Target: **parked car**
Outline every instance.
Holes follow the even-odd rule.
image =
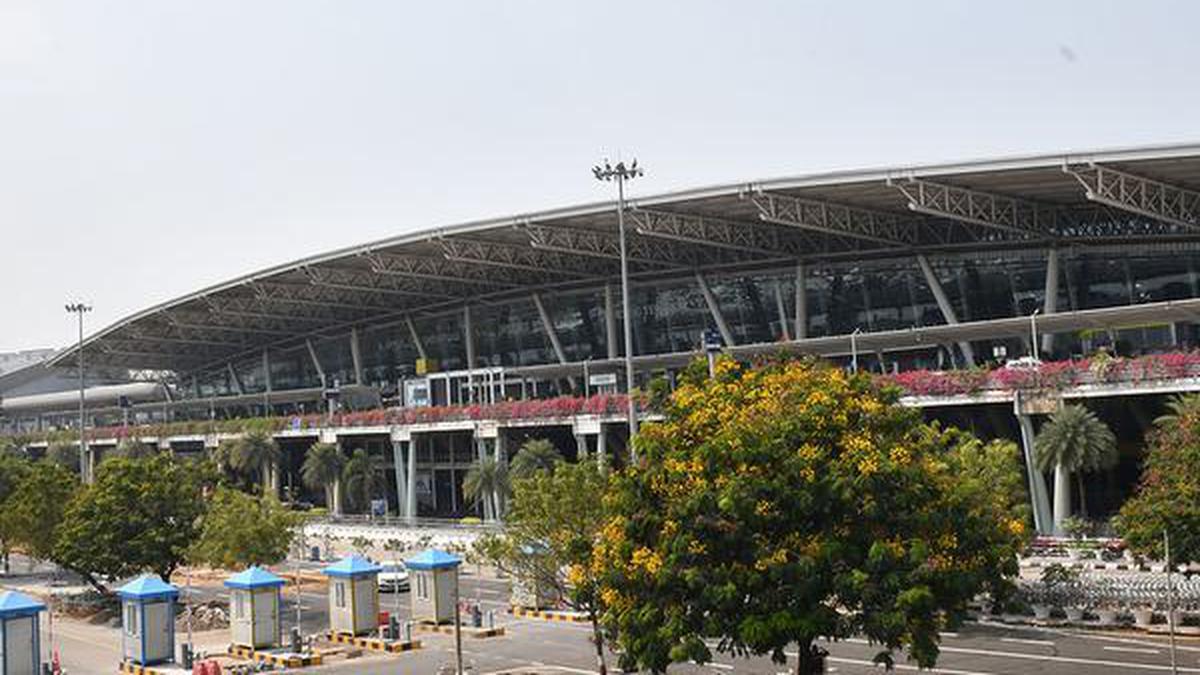
[[[407,592],[410,588],[409,573],[405,565],[397,562],[398,563],[388,563],[381,565],[382,569],[378,576],[378,587],[380,592]]]

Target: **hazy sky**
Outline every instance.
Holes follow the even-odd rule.
[[[606,198],[610,191],[590,177],[589,165],[606,154],[636,155],[648,169],[635,193],[814,171],[1019,153],[1200,140],[1199,3],[1191,2],[648,2],[546,2],[182,1],[0,0],[0,351],[67,344],[75,329],[61,305],[78,297],[95,305],[88,332],[153,304],[277,262],[420,228]]]

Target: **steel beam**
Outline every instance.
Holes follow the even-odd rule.
[[[416,256],[406,256],[377,252],[365,252],[361,254],[369,263],[372,273],[376,274],[446,283],[493,288],[500,287],[515,288],[522,285],[519,281],[498,276],[492,270],[455,263],[442,257]]]
[[[422,340],[417,330],[414,322],[411,316],[406,316],[404,320],[409,330],[410,336],[421,359],[428,359],[426,350]]]
[[[357,302],[358,294],[347,294],[337,295],[335,291],[327,287],[276,282],[256,282],[251,287],[255,294],[255,299],[261,302],[289,304],[340,310],[364,311],[389,313],[397,311],[398,307]]]
[[[590,256],[565,254],[554,251],[540,251],[530,246],[465,239],[446,238],[439,240],[445,258],[452,261],[527,272],[543,276],[578,279],[582,280],[591,279],[599,280],[612,273],[612,265]]]
[[[359,333],[357,328],[352,328],[350,332],[349,337],[353,369],[355,376],[355,384],[363,385],[363,371],[359,339]]]
[[[1059,285],[1059,255],[1057,249],[1052,247],[1047,252],[1047,262],[1044,294],[1043,315],[1049,315],[1057,312],[1057,300]],[[1041,345],[1041,351],[1043,355],[1049,354],[1053,347],[1054,334],[1048,331],[1042,336]]]
[[[803,231],[761,222],[742,222],[690,214],[636,208],[629,211],[628,215],[638,234],[743,253],[758,257],[766,257],[772,259],[803,256],[828,250],[828,243]]]
[[[935,216],[1017,235],[1022,238],[1051,238],[1055,236],[1057,209],[1008,196],[976,190],[911,177],[899,180],[888,179],[887,184],[899,191],[908,201],[908,208],[915,212]]]
[[[806,268],[803,262],[797,262],[795,273],[794,303],[795,307],[795,322],[794,333],[795,339],[800,340],[807,338],[808,309],[807,304],[807,279]]]
[[[531,297],[556,357],[560,363],[568,363],[566,354],[550,316],[539,294],[533,293]]]
[[[362,292],[371,295],[395,296],[419,299],[427,299],[431,297],[440,297],[448,299],[458,298],[463,294],[469,294],[471,287],[463,287],[461,295],[448,292],[448,283],[452,284],[449,288],[456,288],[459,283],[419,278],[410,278],[404,287],[381,283],[380,277],[391,279],[395,277],[377,274],[372,271],[366,272],[335,268],[306,267],[304,271],[311,285],[342,290]]]
[[[311,338],[306,338],[305,343],[309,355],[320,380],[323,388],[328,386],[327,381],[326,374],[321,364]]]
[[[530,238],[531,244],[535,249],[601,258],[612,261],[620,261],[620,241],[607,232],[574,228],[528,225],[523,228]],[[657,239],[644,237],[631,237],[627,239],[628,261],[646,268],[684,269],[709,263],[719,258],[725,263],[729,257],[702,247],[683,247]]]
[[[244,395],[245,391],[240,378],[235,369],[232,363],[227,363],[226,366],[230,381],[235,391],[239,395]]]
[[[837,204],[798,198],[788,195],[762,191],[749,194],[749,199],[758,210],[760,219],[766,222],[842,237],[858,239],[884,246],[912,246],[919,243],[919,231],[912,221],[899,215]]]
[[[1064,164],[1063,171],[1074,178],[1084,187],[1086,198],[1094,202],[1139,215],[1173,224],[1191,231],[1200,229],[1200,192],[1095,163],[1082,165]]]

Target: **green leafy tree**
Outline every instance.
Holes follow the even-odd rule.
[[[789,647],[797,650],[796,674],[818,673],[823,655],[816,641],[862,635],[880,648],[875,661],[889,666],[900,648],[921,667],[933,667],[938,655],[939,630],[956,621],[975,594],[1011,587],[1024,525],[960,480],[945,457],[944,444],[913,409],[898,406],[896,389],[878,390],[867,375],[850,376],[830,367],[793,362],[748,369],[722,358],[712,379],[684,384],[672,395],[662,423],[646,424],[637,441],[640,463],[616,476],[605,505],[610,512],[596,545],[592,571],[599,576],[606,623],[622,648],[622,665],[664,672],[672,661],[711,661],[711,644],[724,653],[769,655],[781,664]]]
[[[344,458],[340,450],[335,444],[325,443],[316,443],[308,449],[301,467],[301,480],[310,489],[324,491],[326,507],[332,510],[336,508],[337,496],[337,489],[345,464]]]
[[[18,535],[14,532],[12,519],[5,517],[9,508],[9,500],[16,491],[18,486],[31,469],[29,462],[10,452],[0,452],[0,556],[5,574],[9,572],[10,554]]]
[[[184,561],[187,550],[196,537],[198,521],[205,511],[204,495],[216,480],[206,463],[178,461],[166,453],[139,459],[114,459],[101,464],[93,483],[78,491],[68,505],[58,532],[53,559],[65,568],[75,571],[104,593],[108,591],[97,577],[123,578],[147,571],[155,572],[165,579]]]
[[[285,558],[300,525],[299,515],[285,508],[274,496],[250,495],[238,490],[218,486],[211,496],[206,513],[201,517],[198,538],[188,550],[188,560],[193,563],[231,570],[237,570],[253,565],[261,566],[278,563]]]
[[[509,470],[513,480],[527,478],[538,472],[549,472],[558,464],[564,461],[563,457],[551,442],[546,439],[537,438],[526,441],[520,448],[512,460]]]
[[[962,488],[992,500],[998,510],[1008,513],[1010,518],[1023,524],[1027,532],[1032,533],[1032,509],[1028,493],[1028,479],[1025,473],[1020,449],[1014,442],[1000,439],[984,442],[973,435],[956,429],[948,429],[939,436],[943,442],[948,443],[947,456],[952,472],[959,477]]]
[[[592,562],[595,542],[606,519],[602,506],[608,476],[592,463],[577,464],[560,463],[552,471],[538,472],[528,478],[515,481],[511,507],[503,533],[482,536],[474,548],[477,555],[510,575],[552,590],[559,600],[568,607],[586,613],[591,622],[599,672],[603,675],[607,672],[599,620],[603,607]]]
[[[1131,550],[1160,560],[1164,559],[1163,532],[1169,532],[1173,561],[1200,561],[1200,397],[1190,396],[1180,399],[1172,414],[1159,418],[1147,435],[1148,452],[1135,494],[1123,505],[1114,525]]]
[[[498,519],[503,516],[505,503],[511,493],[510,472],[506,465],[490,456],[486,456],[470,466],[463,480],[463,492],[465,497],[482,504],[485,517],[491,514]]]
[[[60,442],[56,442],[50,444],[47,448],[45,456],[45,460],[49,462],[63,467],[75,473],[79,473],[80,461],[80,454],[78,446],[73,444]]]
[[[352,507],[362,512],[366,512],[369,508],[372,499],[385,489],[386,483],[381,458],[370,454],[366,449],[361,448],[354,451],[343,470],[341,481],[345,487],[346,493]]]
[[[255,430],[234,441],[229,448],[228,459],[230,467],[238,474],[257,484],[265,484],[271,475],[281,458],[281,452],[275,440],[266,432]]]
[[[1079,488],[1081,511],[1085,516],[1087,512],[1083,474],[1112,468],[1119,460],[1115,435],[1094,413],[1080,405],[1066,405],[1052,415],[1040,430],[1035,442],[1035,462],[1040,471],[1055,471],[1053,517],[1056,531],[1061,531],[1063,522],[1070,514],[1070,479],[1073,474]]]
[[[55,537],[63,520],[64,510],[78,486],[78,479],[72,472],[55,464],[47,464],[23,472],[11,493],[3,504],[3,510],[0,514],[0,531],[4,531],[11,539],[11,543],[21,548],[31,557],[44,560],[52,559]]]

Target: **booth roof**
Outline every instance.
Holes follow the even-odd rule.
[[[229,588],[250,589],[269,587],[281,587],[286,583],[283,579],[269,571],[256,566],[251,567],[225,580],[224,585]]]
[[[446,569],[455,568],[462,564],[462,559],[456,556],[441,550],[435,549],[431,549],[425,551],[406,561],[406,565],[409,569],[422,570]]]
[[[331,565],[323,569],[323,573],[329,576],[342,576],[346,577],[377,574],[381,571],[381,567],[362,557],[355,555],[351,555],[346,557]]]
[[[0,618],[6,618],[33,615],[47,608],[44,604],[30,597],[20,593],[11,591],[0,592]]]
[[[150,599],[164,597],[176,597],[179,593],[177,588],[165,582],[157,574],[146,574],[132,580],[117,590],[117,594],[123,599]]]

